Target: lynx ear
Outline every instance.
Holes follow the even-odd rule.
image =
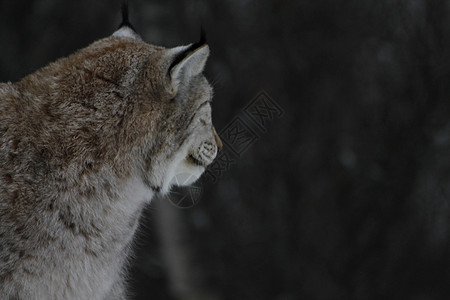
[[[142,41],[142,38],[136,33],[134,28],[131,24],[129,20],[128,11],[128,2],[124,0],[122,7],[122,21],[118,29],[111,35],[114,37],[122,37],[129,38],[137,40]]]
[[[169,68],[169,73],[171,81],[172,88],[174,92],[177,92],[179,86],[182,81],[188,81],[192,77],[201,73],[205,66],[207,59],[209,55],[209,48],[205,41],[203,36],[199,42],[186,47],[180,47],[174,48],[170,50],[176,53],[172,63]]]

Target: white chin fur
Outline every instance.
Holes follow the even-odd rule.
[[[163,184],[161,191],[164,194],[168,192],[172,186],[186,186],[191,184],[198,180],[205,170],[205,167],[199,166],[194,165],[188,162],[186,158],[185,158],[180,161],[180,160],[171,168],[169,168],[169,172],[166,175],[166,179]]]
[[[189,185],[193,183],[200,178],[205,169],[204,167],[200,166],[196,166],[186,162],[187,161],[184,161],[178,165],[170,181],[170,186],[174,185],[179,186],[184,186]]]

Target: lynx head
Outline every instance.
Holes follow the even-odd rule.
[[[127,55],[138,58],[125,68],[121,83],[127,90],[129,99],[138,108],[136,120],[142,121],[135,124],[128,124],[128,136],[136,135],[137,149],[142,149],[139,155],[143,160],[138,163],[141,168],[143,179],[154,191],[168,192],[171,185],[189,185],[200,177],[208,165],[212,163],[221,147],[222,143],[212,123],[211,106],[213,95],[213,89],[202,73],[209,55],[209,50],[203,31],[199,42],[188,45],[167,49],[160,47],[146,44],[128,23],[120,27],[109,40],[127,53],[129,48],[131,52]],[[133,126],[142,126],[139,130]]]
[[[203,36],[198,43],[172,48],[166,48],[145,43],[126,21],[114,34],[98,41],[70,56],[60,60],[25,78],[17,84],[19,89],[34,90],[35,99],[46,99],[34,102],[43,117],[39,117],[40,126],[45,128],[45,136],[41,136],[36,143],[46,142],[42,145],[54,160],[60,158],[54,165],[71,165],[67,161],[75,161],[75,165],[87,168],[89,172],[101,169],[103,173],[138,177],[146,186],[157,192],[167,193],[172,185],[188,185],[197,179],[216,156],[222,144],[212,124],[211,113],[212,88],[202,73],[209,54],[209,48]],[[86,174],[81,169],[78,174]]]

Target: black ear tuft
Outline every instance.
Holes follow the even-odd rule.
[[[204,29],[202,25],[201,28],[201,32],[200,39],[199,41],[192,44],[189,47],[176,57],[169,67],[169,71],[176,65],[179,63],[192,52],[204,45],[206,44],[206,34]]]
[[[206,34],[205,30],[203,26],[202,25],[200,29],[201,31],[200,39],[198,43],[202,45],[207,43]]]
[[[207,43],[206,38],[206,33],[203,27],[204,26],[201,26],[200,31],[200,40],[198,42],[194,43],[190,46],[190,49],[191,51],[196,49],[206,44]]]
[[[129,17],[128,2],[129,1],[125,0],[122,4],[122,21],[118,28],[121,29],[119,28],[126,27],[124,26],[131,28],[134,32],[135,30],[134,28],[129,21]]]

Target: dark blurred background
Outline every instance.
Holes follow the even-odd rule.
[[[170,47],[198,40],[200,24],[205,27],[211,51],[206,74],[215,87],[213,110],[216,127],[227,144],[223,153],[234,163],[212,167],[197,186],[202,196],[189,208],[167,198],[155,199],[143,216],[129,279],[133,299],[414,299],[450,299],[450,111],[450,2],[439,0],[332,0],[314,1],[274,0],[130,1],[131,22],[147,42]],[[14,81],[58,58],[112,33],[120,22],[120,1],[0,0],[0,81]],[[247,112],[258,109],[265,124],[261,127]],[[247,135],[236,139],[240,125]]]

